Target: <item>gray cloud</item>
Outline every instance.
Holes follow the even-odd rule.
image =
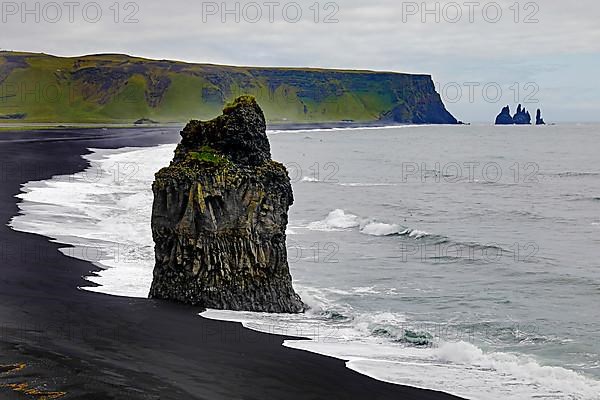
[[[111,7],[115,1],[98,1],[103,14],[98,22],[92,23],[95,8],[85,1],[75,8],[74,21],[69,21],[66,7],[62,7],[63,15],[54,24],[44,20],[54,17],[49,2],[39,2],[40,23],[35,23],[35,12],[24,15],[21,3],[2,2],[0,48],[43,52],[61,55],[76,55],[104,52],[133,54],[152,58],[248,65],[334,67],[384,70],[432,74],[441,88],[454,83],[477,82],[482,86],[495,82],[506,91],[512,85],[534,83],[539,86],[538,103],[554,113],[555,119],[570,119],[564,103],[577,104],[578,118],[597,119],[594,109],[600,102],[598,90],[589,91],[590,85],[598,85],[593,70],[587,63],[600,61],[600,26],[595,18],[600,14],[600,4],[595,0],[568,2],[549,0],[518,3],[520,12],[515,23],[515,0],[482,1],[475,9],[474,21],[470,23],[466,1],[426,2],[429,10],[439,7],[441,20],[436,23],[434,14],[422,15],[422,2],[400,2],[391,0],[319,2],[318,23],[315,23],[314,0],[296,1],[304,13],[297,23],[288,22],[282,13],[284,6],[289,7],[288,20],[296,15],[291,2],[281,1],[275,10],[273,23],[269,21],[268,8],[263,1],[257,1],[263,13],[257,23],[250,23],[247,19],[257,16],[250,1],[239,2],[239,10],[246,8],[247,14],[236,24],[234,15],[227,14],[223,23],[221,13],[203,16],[203,8],[212,6],[207,2],[145,0],[131,4],[126,1],[119,3],[118,17]],[[447,102],[450,110],[466,120],[490,120],[504,102],[514,103],[512,93],[495,103],[479,96],[472,101],[463,94],[459,101]],[[461,21],[454,23],[448,21],[456,15],[457,4],[463,13]],[[324,18],[335,10],[336,23],[324,23]],[[489,22],[499,7],[503,17],[496,23]],[[414,15],[407,15],[414,5],[421,9]],[[36,2],[26,1],[27,9],[34,10]],[[130,18],[139,22],[126,24],[126,17],[137,10]],[[537,23],[525,23],[526,17],[532,13],[530,20],[537,19]],[[227,1],[227,9],[234,9],[235,2]],[[82,12],[85,5],[89,14],[84,18]],[[15,14],[11,4],[20,8]],[[220,9],[222,1],[214,2]],[[485,5],[489,13],[482,13]],[[516,101],[525,101],[521,95]]]

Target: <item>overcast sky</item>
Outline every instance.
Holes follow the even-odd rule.
[[[492,121],[503,105],[522,102],[532,109],[542,107],[547,121],[600,121],[600,82],[598,75],[600,64],[600,4],[597,0],[518,2],[514,0],[437,2],[402,2],[398,0],[288,1],[240,1],[213,2],[170,0],[71,2],[58,1],[1,2],[0,48],[70,56],[94,53],[124,53],[152,58],[240,65],[276,66],[307,66],[382,70],[431,74],[448,108],[456,117],[465,121]]]

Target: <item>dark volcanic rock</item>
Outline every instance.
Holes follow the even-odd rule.
[[[530,125],[531,123],[531,116],[529,112],[520,104],[519,103],[517,110],[517,111],[513,118],[514,124],[521,125]]]
[[[21,120],[26,118],[27,114],[25,113],[16,113],[14,114],[0,115],[0,119],[5,120]]]
[[[501,112],[496,118],[495,124],[498,125],[510,125],[514,124],[514,121],[510,113],[510,108],[511,107],[507,106],[503,108]]]
[[[269,312],[301,312],[306,308],[293,288],[287,258],[285,229],[288,222],[288,211],[294,199],[289,177],[285,167],[271,159],[270,148],[266,133],[265,117],[255,100],[250,97],[241,97],[225,108],[223,115],[207,122],[191,121],[182,132],[182,140],[175,152],[175,157],[170,166],[158,172],[153,186],[154,198],[152,225],[156,262],[150,297],[173,300],[209,308]]]
[[[0,84],[3,84],[10,74],[16,69],[24,69],[29,67],[25,57],[18,55],[12,55],[4,53],[0,51]]]
[[[541,110],[539,109],[537,109],[536,118],[536,125],[545,125],[545,122],[543,118],[542,119]]]
[[[254,99],[249,97],[240,97],[232,104],[226,106],[222,115],[211,121],[204,122],[191,120],[181,133],[182,139],[180,146],[176,149],[175,161],[184,161],[189,152],[207,146],[211,148],[236,164],[261,165],[271,160],[270,145],[266,135],[266,121],[262,111]]]
[[[160,104],[164,97],[167,91],[170,87],[172,82],[168,76],[154,76],[149,74],[146,78],[148,88],[145,93],[146,101],[150,107],[155,108]]]
[[[520,103],[514,116],[511,116],[509,106],[504,107],[501,112],[496,118],[495,125],[530,125],[532,119],[530,114]]]
[[[153,124],[158,124],[158,122],[148,118],[143,118],[136,120],[134,123],[134,125],[138,125]]]
[[[440,95],[436,92],[434,83],[430,77],[421,76],[414,86],[406,85],[397,88],[396,93],[398,98],[394,107],[379,116],[379,120],[386,123],[437,124],[458,124],[458,120],[446,109]]]

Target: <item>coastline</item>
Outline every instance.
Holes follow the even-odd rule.
[[[87,130],[130,129],[183,129],[187,122],[181,122],[149,124],[119,123],[20,123],[0,122],[0,132],[46,131],[75,130]],[[430,126],[430,124],[410,124],[381,121],[347,122],[341,121],[336,121],[332,122],[298,123],[297,122],[283,123],[269,123],[267,126],[267,132],[278,131],[294,131],[317,130],[342,129],[379,128],[389,128],[407,126]]]
[[[81,156],[91,147],[110,148],[150,146],[177,142],[179,128],[136,127],[136,135],[123,129],[109,131],[94,129],[3,133],[0,143],[3,166],[0,195],[4,225],[0,229],[0,239],[4,272],[0,283],[2,328],[0,365],[26,364],[24,369],[3,374],[0,378],[0,394],[14,391],[4,384],[27,383],[29,387],[67,393],[64,397],[154,399],[207,398],[281,398],[292,399],[321,398],[360,399],[368,397],[379,399],[458,399],[446,394],[379,382],[348,369],[343,361],[283,347],[283,342],[293,338],[263,334],[244,328],[240,324],[198,318],[199,308],[152,300],[115,297],[76,289],[94,285],[81,277],[99,270],[94,264],[65,256],[57,250],[66,246],[51,242],[46,237],[13,231],[6,224],[18,212],[15,196],[24,182],[47,179],[54,175],[69,175],[83,170],[88,164]]]

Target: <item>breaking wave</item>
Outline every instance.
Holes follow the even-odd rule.
[[[428,237],[442,237],[422,230],[405,227],[398,224],[391,224],[377,221],[367,218],[362,218],[356,215],[347,212],[341,209],[337,209],[330,212],[323,220],[312,222],[307,226],[308,229],[318,231],[336,231],[349,230],[357,227],[360,233],[373,236],[405,236],[416,239],[420,239]]]
[[[464,335],[458,334],[463,327],[455,327],[457,333],[441,335],[439,327],[434,324],[416,324],[399,312],[358,312],[348,305],[330,300],[325,289],[298,288],[302,297],[312,308],[305,315],[278,315],[258,313],[209,310],[201,314],[205,318],[240,322],[247,328],[267,333],[306,338],[311,340],[286,340],[284,346],[304,350],[345,360],[348,368],[381,381],[446,392],[467,398],[482,400],[495,400],[502,398],[509,400],[537,399],[544,400],[597,400],[600,389],[600,382],[561,367],[543,366],[535,359],[527,355],[485,350],[474,343],[464,340]],[[356,288],[341,294],[351,294],[361,290],[378,291],[374,288]]]
[[[329,231],[344,230],[361,226],[360,225],[360,219],[358,216],[351,214],[346,214],[345,210],[337,209],[328,214],[326,218],[320,221],[313,222],[308,225],[308,229],[312,230],[321,231]]]

